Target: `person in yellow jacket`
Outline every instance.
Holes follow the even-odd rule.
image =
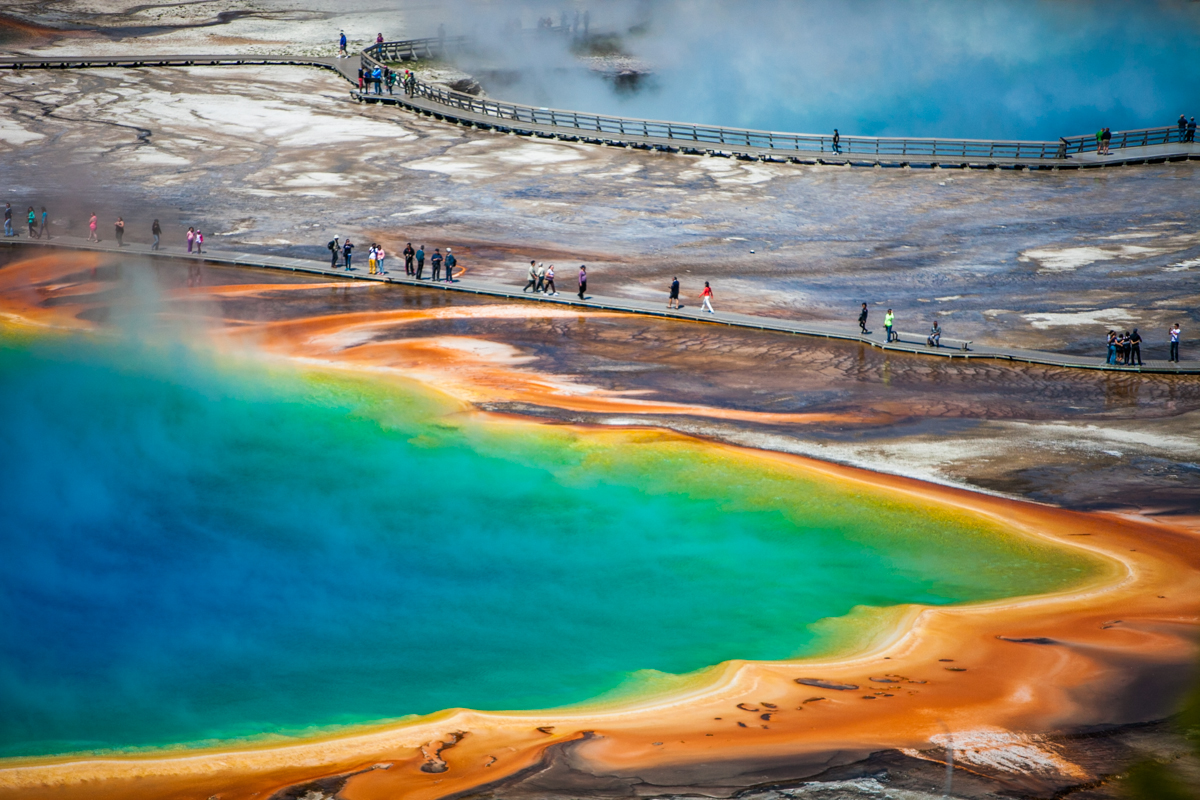
[[[897,338],[893,332],[894,316],[892,309],[888,309],[886,313],[884,322],[886,334],[886,341],[891,342],[895,338]]]

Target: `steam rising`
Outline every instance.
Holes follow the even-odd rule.
[[[800,132],[828,132],[837,126],[843,134],[1052,139],[1108,126],[1118,130],[1173,124],[1180,113],[1194,114],[1200,90],[1200,65],[1193,48],[1200,29],[1200,4],[1181,2],[1139,3],[991,2],[786,0],[618,0],[593,4],[569,3],[476,2],[459,0],[440,8],[415,8],[406,16],[414,23],[404,36],[427,35],[443,22],[449,35],[474,34],[483,42],[478,54],[458,57],[462,68],[482,73],[484,87],[496,97],[535,105],[652,118]],[[590,31],[603,52],[612,47],[653,66],[653,76],[636,92],[625,92],[583,67],[571,51],[574,35],[512,36],[504,26],[519,19],[527,31],[542,17],[572,25],[585,8],[590,15]]]

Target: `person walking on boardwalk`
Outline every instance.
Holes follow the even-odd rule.
[[[536,272],[536,285],[534,291],[535,294],[544,292],[546,268],[544,262],[538,264]]]
[[[354,245],[348,236],[342,247],[344,271],[352,271],[352,257]]]
[[[547,270],[546,277],[546,294],[550,296],[558,296],[555,285],[555,274],[554,265],[550,264]]]
[[[343,58],[348,57],[347,48],[347,38],[343,30],[342,32],[341,30],[339,38],[339,47],[338,58]]]
[[[535,260],[531,260],[527,276],[527,282],[523,289],[523,293],[535,288],[537,284],[537,268]]]
[[[415,255],[416,263],[416,271],[415,276],[417,280],[421,280],[423,277],[423,272],[425,257],[424,245],[417,248]]]
[[[94,212],[90,215],[89,224],[89,234],[88,241],[99,242],[98,231],[97,233],[98,223],[98,217]],[[6,228],[7,226],[7,219],[6,221]]]
[[[679,309],[679,298],[680,284],[677,276],[673,278],[669,291],[668,309]]]
[[[858,320],[861,333],[864,335],[868,333],[866,326],[869,313],[867,303],[863,302],[862,305]]]
[[[1140,346],[1143,340],[1135,327],[1130,336],[1131,354],[1131,365],[1136,358],[1136,366],[1143,366],[1140,350]]]
[[[411,242],[408,242],[402,252],[405,263],[405,271],[406,275],[411,276],[415,274],[414,265],[414,261],[415,251],[412,246]]]
[[[159,250],[161,236],[162,232],[159,220],[155,219],[152,224],[152,232],[153,242],[151,248],[152,252]]]
[[[4,235],[10,237],[15,235],[12,225],[12,211],[10,203],[5,203],[4,216]]]
[[[714,296],[712,290],[708,281],[705,281],[703,290],[700,295],[702,303],[701,311],[706,311],[710,313],[715,313],[715,312],[711,304],[711,298]]]
[[[27,218],[28,222],[29,238],[40,238],[36,230],[36,213],[33,206],[28,206],[28,214]]]
[[[198,227],[195,232],[195,245],[197,254],[200,254],[204,251],[202,250],[204,239],[202,232]]]
[[[1168,361],[1178,363],[1179,361],[1179,347],[1181,331],[1179,323],[1174,323],[1169,332],[1170,342],[1170,352]]]
[[[433,253],[430,258],[432,271],[431,280],[435,282],[441,280],[441,271],[443,263],[443,257],[440,251],[436,246]]]
[[[832,149],[835,154],[841,154],[840,141],[840,135],[839,130],[835,128],[833,133],[832,142]]]
[[[453,282],[454,269],[457,265],[457,259],[453,254],[451,248],[448,247],[445,262],[445,282]]]
[[[578,277],[578,284],[579,288],[578,295],[580,300],[586,300],[587,282],[587,273],[585,265],[581,265]]]
[[[48,212],[45,206],[41,206],[41,223],[39,233],[39,238],[41,238],[44,233],[46,239],[50,240],[51,238],[48,225]]]
[[[193,251],[195,236],[195,227],[189,227],[186,233],[187,251],[190,255]]]
[[[884,322],[886,335],[886,342],[890,343],[893,339],[893,335],[894,315],[893,310],[889,308],[886,313]]]
[[[339,241],[339,237],[335,235],[335,237],[327,243],[327,248],[331,254],[331,269],[336,269],[341,252],[341,244]]]
[[[119,217],[114,226],[115,230],[115,237],[117,241],[118,247],[123,247],[123,236],[125,228],[125,224],[122,217]]]

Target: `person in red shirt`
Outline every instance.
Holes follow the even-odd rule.
[[[716,313],[712,307],[711,300],[713,293],[708,281],[705,281],[704,287],[701,293],[702,305],[702,311],[707,311],[710,313]]]

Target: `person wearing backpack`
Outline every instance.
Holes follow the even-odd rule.
[[[338,263],[341,247],[339,240],[339,237],[335,236],[332,240],[328,242],[327,247],[331,253],[331,269],[336,269]]]
[[[453,282],[453,277],[454,269],[457,264],[457,260],[448,246],[445,262],[445,282]]]

